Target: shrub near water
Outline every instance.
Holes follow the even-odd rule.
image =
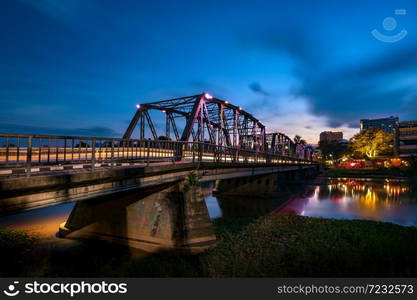
[[[23,232],[18,232],[0,228],[0,276],[22,276],[22,273],[27,267],[30,263],[32,258],[32,253],[36,239]]]
[[[226,238],[215,247],[207,251],[202,257],[203,269],[207,276],[214,277],[280,277],[358,276],[417,276],[417,228],[409,228],[387,223],[364,221],[335,220],[282,215],[264,217],[248,226],[245,230],[238,234]]]

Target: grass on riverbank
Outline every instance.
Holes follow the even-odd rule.
[[[23,232],[12,231],[0,228],[0,277],[11,276],[21,276],[26,268],[31,262],[31,254],[34,248],[36,238],[29,235]]]
[[[276,215],[263,217],[251,224],[242,232],[220,243],[202,255],[203,269],[209,277],[297,277],[340,276],[417,276],[417,228],[405,227],[387,223],[355,220],[336,220],[283,215]]]
[[[91,276],[162,277],[307,277],[330,276],[362,276],[366,277],[379,276],[417,276],[417,228],[405,227],[387,223],[364,221],[334,220],[285,215],[270,215],[258,218],[250,217],[224,220],[220,219],[215,222],[216,233],[221,239],[216,246],[197,256],[169,256],[153,255],[137,260],[132,259],[130,250],[114,245],[101,246],[85,244],[74,251],[68,251],[49,253],[35,257],[28,255],[30,262],[25,262],[27,268],[16,275],[49,276]],[[26,242],[8,243],[3,242],[8,233],[0,231],[0,251],[24,253],[33,246],[31,238],[20,236]],[[0,272],[5,276],[10,274],[6,274],[2,263]],[[20,255],[12,254],[13,259],[19,259]]]

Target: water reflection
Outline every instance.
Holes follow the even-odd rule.
[[[335,218],[356,219],[363,219],[392,222],[403,225],[411,226],[417,226],[417,203],[414,190],[410,184],[404,181],[392,180],[374,181],[367,179],[354,179],[340,178],[338,179],[329,179],[327,183],[315,186],[310,189],[311,195],[306,194],[292,198],[278,211],[281,213],[289,213],[317,217]]]
[[[264,215],[269,213],[276,209],[285,202],[286,199],[281,199],[276,197],[270,198],[229,197],[224,197],[218,196],[216,198],[220,208],[222,217],[227,218],[239,217],[243,216]],[[207,198],[206,201],[207,204]]]
[[[222,217],[222,209],[221,209],[217,198],[210,194],[211,195],[207,195],[204,197],[207,208],[209,213],[210,219],[214,219]]]
[[[284,193],[281,197],[260,197],[234,196],[226,196],[214,195],[210,193],[205,195],[205,202],[211,219],[222,218],[230,218],[247,216],[264,215],[274,211],[282,205],[288,200],[288,194]],[[288,187],[294,189],[293,193],[298,192],[301,187]]]

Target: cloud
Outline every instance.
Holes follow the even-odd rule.
[[[249,87],[254,93],[259,94],[265,96],[269,96],[269,93],[263,89],[260,83],[258,82],[251,82],[253,83],[249,84]]]
[[[328,123],[329,126],[333,128],[337,128],[343,125],[343,123],[339,121],[333,120],[329,120]]]
[[[121,134],[111,128],[102,126],[94,126],[83,128],[73,128],[75,129],[67,128],[59,128],[45,127],[25,125],[5,123],[0,123],[0,132],[4,132],[24,134],[39,134],[62,135],[89,136],[96,137],[121,137]]]
[[[260,30],[256,33],[247,33],[243,39],[245,47],[251,47],[269,54],[280,56],[284,55],[292,59],[293,67],[292,73],[298,81],[298,85],[293,90],[294,96],[306,99],[309,111],[316,116],[326,118],[328,127],[336,128],[346,125],[350,128],[358,128],[360,118],[382,117],[390,115],[398,115],[402,118],[417,118],[417,78],[414,74],[417,69],[417,44],[404,44],[389,48],[382,48],[386,51],[381,55],[375,55],[365,61],[359,60],[342,65],[333,63],[326,53],[331,52],[329,41],[324,41],[312,31],[289,22],[284,30],[277,27],[270,27]],[[251,87],[254,92],[263,90],[256,83]]]
[[[417,69],[417,60],[412,59],[405,63],[408,58],[403,57],[411,50],[407,49],[401,53],[395,52],[390,55],[377,58],[365,66],[360,65],[348,68],[339,68],[326,74],[322,74],[313,79],[306,76],[302,79],[302,87],[296,92],[310,101],[312,114],[329,117],[329,126],[338,127],[342,123],[347,123],[351,126],[354,121],[358,122],[358,119],[368,117],[380,117],[388,115],[401,115],[405,117],[410,116],[411,111],[403,110],[404,106],[417,107],[417,97],[413,97],[417,80],[401,84],[402,79],[407,77],[410,69]],[[399,60],[402,55],[404,61]],[[413,51],[417,52],[417,46]]]
[[[93,127],[86,128],[82,128],[74,129],[74,132],[78,132],[84,135],[98,136],[101,137],[116,137],[120,136],[120,134],[111,128],[102,126],[91,126]]]
[[[359,122],[350,122],[352,123],[348,123],[347,126],[350,128],[355,129],[359,129],[360,127],[360,126]]]
[[[305,98],[301,98],[288,99],[287,104],[291,102],[291,105],[281,106],[282,114],[280,117],[276,117],[273,110],[271,108],[269,114],[265,114],[262,119],[267,125],[267,131],[272,132],[278,131],[286,134],[291,137],[295,136],[297,134],[301,136],[309,142],[307,143],[316,144],[318,140],[320,131],[325,131],[330,129],[327,123],[327,118],[315,116],[308,111],[307,106],[308,104]],[[357,129],[350,128],[343,123],[338,129],[343,131],[345,136],[349,137],[356,133]]]
[[[417,69],[417,58],[414,54],[417,50],[417,43],[404,47],[391,48],[383,55],[377,55],[367,61],[356,64],[344,65],[327,72],[318,72],[313,76],[311,76],[313,69],[298,75],[302,83],[297,93],[307,98],[310,103],[311,112],[319,116],[326,116],[329,120],[329,127],[339,127],[342,123],[346,123],[352,128],[357,128],[359,119],[364,118],[382,117],[389,115],[401,115],[406,118],[412,115],[411,111],[404,110],[404,105],[417,107],[416,89],[417,79],[412,75]],[[417,110],[414,108],[414,117]]]
[[[321,42],[318,38],[312,35],[308,28],[300,22],[294,22],[292,18],[279,20],[280,22],[286,26],[268,26],[260,29],[258,28],[248,32],[241,36],[239,42],[244,47],[261,51],[276,55],[285,55],[292,58],[298,62],[300,62],[299,67],[306,66],[311,67],[319,65],[321,54],[318,48],[310,46]]]

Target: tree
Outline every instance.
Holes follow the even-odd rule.
[[[302,145],[306,145],[306,141],[303,139],[302,138],[300,135],[295,135],[294,139],[293,140],[296,145],[300,144]]]
[[[320,141],[319,144],[319,148],[322,154],[323,159],[327,159],[330,157],[334,159],[338,159],[345,154],[346,154],[347,150],[347,145],[341,143],[337,141]]]
[[[350,148],[354,153],[358,153],[362,155],[367,157],[372,160],[378,155],[383,154],[387,154],[392,152],[393,146],[393,134],[389,134],[378,128],[374,128],[365,130],[357,134],[352,138],[350,139],[349,144]]]

